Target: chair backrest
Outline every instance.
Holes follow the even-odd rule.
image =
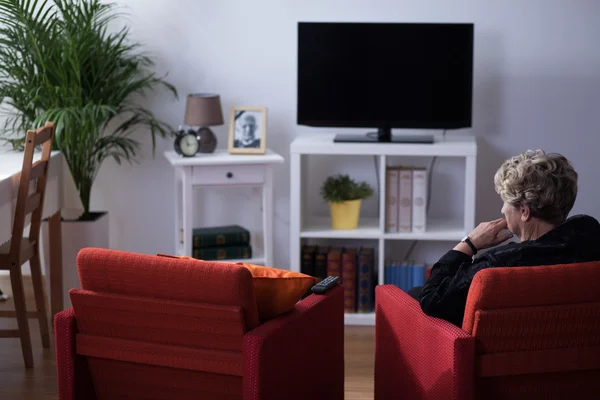
[[[476,386],[477,398],[493,399],[546,398],[585,398],[589,395],[597,396],[600,389],[600,319],[600,261],[587,263],[529,267],[492,268],[480,271],[476,274],[469,291],[463,324],[463,329],[476,338]]]
[[[27,131],[22,168],[20,176],[18,193],[12,232],[12,238],[10,250],[11,257],[20,257],[21,251],[21,245],[27,216],[31,213],[31,220],[29,238],[32,242],[38,242],[39,238],[49,163],[54,132],[54,124],[49,122],[44,126],[35,130]],[[42,144],[42,152],[40,160],[33,163],[34,149]],[[35,179],[36,181],[33,191],[29,189]]]
[[[78,256],[77,263],[82,289],[72,289],[70,293],[79,332],[76,339],[77,353],[87,357],[98,400],[120,398],[194,399],[202,398],[240,398],[242,390],[242,342],[244,333],[259,325],[251,273],[245,268],[236,264],[217,263],[152,256],[105,249],[83,249]]]

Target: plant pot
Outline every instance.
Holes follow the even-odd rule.
[[[361,200],[353,200],[337,203],[329,202],[331,218],[332,229],[348,230],[357,228],[360,212]]]
[[[71,301],[68,293],[71,288],[80,288],[80,283],[77,269],[76,260],[77,255],[81,249],[88,247],[109,248],[109,218],[107,212],[91,212],[87,218],[75,220],[63,220],[61,224],[62,236],[62,250],[63,300],[65,309],[71,307]],[[44,267],[47,274],[49,267],[49,249],[48,222],[44,221],[42,228],[42,240]]]

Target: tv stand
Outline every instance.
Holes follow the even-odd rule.
[[[364,135],[350,134],[336,134],[334,138],[334,142],[339,143],[409,143],[430,144],[434,143],[433,135],[419,135],[413,134],[393,136],[389,127],[380,128],[375,132],[370,132]]]
[[[329,246],[336,242],[338,246],[355,247],[365,246],[375,248],[376,258],[374,265],[377,275],[376,284],[386,284],[385,264],[386,255],[392,260],[401,255],[397,246],[403,242],[409,247],[410,242],[417,240],[427,256],[426,261],[437,259],[438,242],[457,242],[474,229],[475,225],[476,194],[477,144],[475,137],[450,136],[444,141],[437,141],[431,145],[398,144],[394,145],[334,143],[334,133],[323,132],[309,135],[298,135],[290,146],[289,164],[290,168],[290,271],[302,272],[302,245]],[[450,161],[450,166],[456,166],[453,160],[462,160],[462,166],[452,173],[452,184],[457,183],[458,187],[446,194],[445,186],[448,172],[439,168],[429,173],[434,174],[430,190],[431,198],[438,196],[454,197],[460,206],[458,210],[447,206],[445,201],[433,202],[431,212],[427,217],[426,232],[390,232],[386,231],[388,181],[386,168],[400,165],[411,166],[427,165],[433,157]],[[378,188],[375,192],[375,204],[363,204],[357,230],[333,230],[326,204],[324,208],[314,207],[322,201],[314,188],[326,180],[326,176],[345,171],[353,176],[365,177],[363,168],[374,156],[377,163]],[[345,313],[345,325],[375,325],[375,312],[367,313]],[[369,182],[374,183],[374,175]]]

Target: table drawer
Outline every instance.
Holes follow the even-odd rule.
[[[233,165],[231,166],[221,165],[216,166],[204,167],[199,166],[192,169],[192,180],[193,184],[202,185],[221,185],[260,184],[264,183],[264,165]]]

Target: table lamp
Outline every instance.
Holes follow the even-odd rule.
[[[210,126],[224,125],[221,103],[219,95],[208,93],[192,93],[187,96],[186,108],[184,124],[194,127],[199,127],[197,132],[199,139],[199,153],[213,153],[217,145],[217,138],[209,127]]]

